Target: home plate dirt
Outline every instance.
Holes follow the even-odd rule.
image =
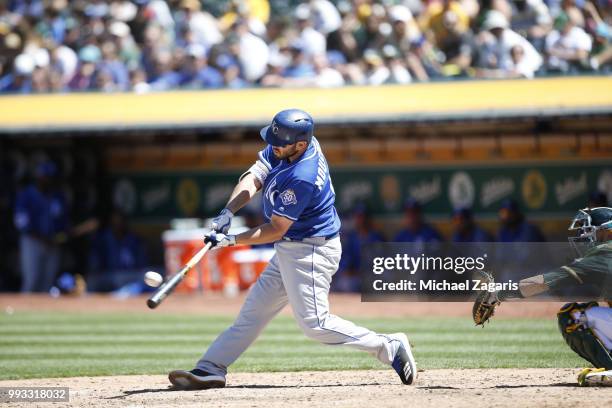
[[[89,407],[185,407],[194,405],[208,407],[255,407],[262,406],[267,408],[292,406],[323,407],[460,407],[541,407],[612,406],[612,388],[580,388],[575,385],[576,369],[494,369],[448,370],[422,371],[416,386],[402,386],[393,371],[339,371],[283,373],[238,373],[229,375],[226,389],[195,391],[174,391],[169,388],[166,376],[135,376],[89,377],[1,381],[0,386],[66,386],[70,388],[70,406]],[[40,406],[66,406],[66,403],[39,403]],[[12,407],[20,404],[8,404]]]

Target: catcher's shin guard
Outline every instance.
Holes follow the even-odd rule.
[[[609,350],[606,349],[602,343],[588,326],[584,311],[591,307],[597,306],[596,302],[588,303],[569,303],[563,306],[558,313],[558,322],[559,328],[564,339],[571,349],[583,358],[591,363],[594,367],[599,368],[612,369],[612,357]]]

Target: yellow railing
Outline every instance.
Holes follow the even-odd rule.
[[[315,119],[331,121],[410,119],[423,115],[462,115],[513,112],[534,113],[545,110],[612,110],[612,77],[573,77],[529,80],[474,81],[462,82],[418,84],[403,86],[363,87],[348,87],[332,89],[253,89],[239,90],[181,91],[144,94],[81,94],[0,96],[0,130],[57,129],[67,128],[185,126],[240,125],[261,124],[269,120],[276,111],[289,107],[299,107],[312,113]]]

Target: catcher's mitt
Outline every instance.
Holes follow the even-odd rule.
[[[494,314],[496,307],[501,303],[497,295],[497,292],[490,292],[482,289],[477,295],[472,310],[472,317],[475,324],[483,326]],[[493,283],[493,279],[492,275],[485,272],[481,272],[488,283]]]

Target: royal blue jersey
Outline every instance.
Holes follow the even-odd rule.
[[[58,233],[65,232],[68,226],[68,210],[62,193],[55,191],[49,194],[43,194],[35,185],[30,185],[18,193],[16,198],[14,218],[15,226],[21,233],[34,234],[49,238]]]
[[[338,233],[340,226],[340,220],[334,205],[335,195],[330,176],[328,165],[317,140],[313,137],[312,141],[300,158],[291,162],[275,158],[271,145],[259,152],[259,160],[268,168],[269,172],[265,180],[262,192],[263,211],[265,220],[269,222],[273,213],[295,221],[284,236],[288,238],[298,240],[310,237],[330,237]]]

